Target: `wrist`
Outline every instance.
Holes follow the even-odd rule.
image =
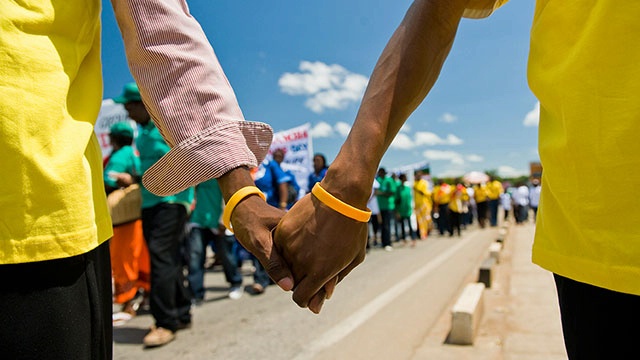
[[[371,195],[372,188],[374,179],[372,174],[360,173],[352,166],[349,168],[343,168],[337,165],[334,167],[335,162],[330,167],[321,183],[323,188],[337,198],[360,209],[364,209]]]
[[[218,177],[218,181],[225,203],[228,202],[232,195],[242,188],[248,186],[255,186],[253,179],[249,170],[247,167],[242,166],[234,169],[226,173],[219,178]]]

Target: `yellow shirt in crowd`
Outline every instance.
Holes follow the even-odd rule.
[[[110,237],[112,229],[106,205],[102,175],[102,158],[100,148],[94,133],[94,124],[101,106],[102,88],[100,54],[100,1],[87,1],[50,0],[46,1],[31,1],[28,7],[12,1],[0,1],[0,137],[0,168],[3,172],[0,188],[0,264],[31,262],[72,256],[88,252]]]
[[[499,199],[504,190],[503,189],[502,184],[501,182],[497,180],[492,180],[494,181],[489,181],[486,185],[486,190],[487,196],[489,200],[495,200]]]
[[[424,205],[429,212],[432,208],[432,201],[431,197],[432,195],[428,188],[428,184],[426,180],[422,179],[414,181],[414,195],[415,209],[421,209]]]
[[[451,198],[453,190],[453,187],[448,184],[444,183],[441,185],[436,185],[433,190],[434,202],[436,205],[448,204]]]
[[[488,200],[488,193],[486,184],[479,184],[473,186],[474,192],[474,198],[476,202],[477,203],[484,202]]]

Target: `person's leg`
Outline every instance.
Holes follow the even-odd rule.
[[[242,285],[242,275],[237,265],[237,260],[234,251],[234,246],[237,239],[232,235],[221,234],[214,236],[213,240],[217,250],[216,255],[221,261],[225,275],[226,281],[233,287]]]
[[[391,223],[392,211],[386,210],[381,210],[381,215],[382,219],[381,224],[381,241],[383,247],[391,246]]]
[[[62,259],[20,264],[0,265],[0,277],[2,281],[2,290],[0,294],[0,354],[7,359],[112,359],[112,311],[111,270],[108,242],[104,242],[95,249],[85,254]]]
[[[488,201],[489,213],[489,218],[490,226],[493,227],[497,226],[497,207],[498,201],[496,200],[490,200]]]
[[[143,209],[143,224],[145,236],[149,250],[151,262],[151,286],[150,303],[151,311],[157,326],[175,332],[181,324],[191,323],[190,309],[191,303],[188,289],[184,285],[184,277],[182,271],[182,262],[180,250],[184,234],[184,228],[186,220],[186,209],[183,205],[162,203],[148,209]]]
[[[135,310],[129,306],[131,302],[136,296],[138,289],[138,279],[139,271],[138,267],[136,243],[134,242],[135,222],[118,225],[113,227],[113,236],[109,242],[114,288],[114,302],[123,305],[122,310],[135,316]]]
[[[487,210],[487,201],[485,201],[477,203],[477,212],[478,222],[481,228],[484,228],[486,224]]]
[[[415,239],[417,236],[417,227],[415,234],[411,223],[411,218],[409,217],[405,217],[407,228],[408,233],[407,233],[410,240]]]
[[[252,290],[254,294],[262,294],[265,290],[270,284],[271,280],[263,266],[257,258],[251,253],[251,257],[255,270],[253,275],[254,283],[252,286]]]
[[[631,354],[637,353],[638,332],[629,330],[640,321],[640,296],[621,293],[579,282],[554,274],[558,295],[565,346],[569,359],[625,359],[630,358]]]
[[[404,242],[406,239],[405,219],[404,218],[399,216],[397,219],[399,228],[399,234],[397,235],[399,242],[400,240]]]
[[[204,299],[205,292],[204,287],[204,275],[205,271],[204,267],[206,254],[206,233],[212,232],[208,229],[204,229],[199,227],[193,227],[189,236],[189,271],[187,277],[192,294],[196,301],[200,301]]]
[[[460,221],[461,214],[451,210],[450,215],[450,236],[453,236],[456,231],[460,237],[461,234],[461,230]]]
[[[447,209],[447,219],[448,225],[447,229],[450,236],[454,236],[454,227],[455,229],[457,219],[456,218],[456,213],[450,209]]]
[[[378,238],[379,240],[378,234],[380,231],[380,225],[379,214],[372,214],[370,220],[372,225],[374,245],[378,245]]]

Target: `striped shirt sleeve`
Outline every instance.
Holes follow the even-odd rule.
[[[234,93],[205,34],[196,19],[192,17],[185,0],[111,0],[124,43],[130,71],[139,87],[143,100],[153,120],[171,149],[166,155],[144,173],[143,183],[149,191],[162,196],[173,194],[212,178],[216,178],[239,166],[256,167],[265,156],[271,143],[273,132],[268,124],[245,121]]]

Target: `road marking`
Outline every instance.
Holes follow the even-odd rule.
[[[417,283],[420,279],[434,270],[454,255],[457,251],[475,238],[480,232],[476,231],[474,234],[459,242],[439,255],[423,267],[419,269],[368,303],[350,316],[346,318],[310,343],[294,360],[307,360],[312,359],[323,350],[338,342],[344,338],[382,309]]]

